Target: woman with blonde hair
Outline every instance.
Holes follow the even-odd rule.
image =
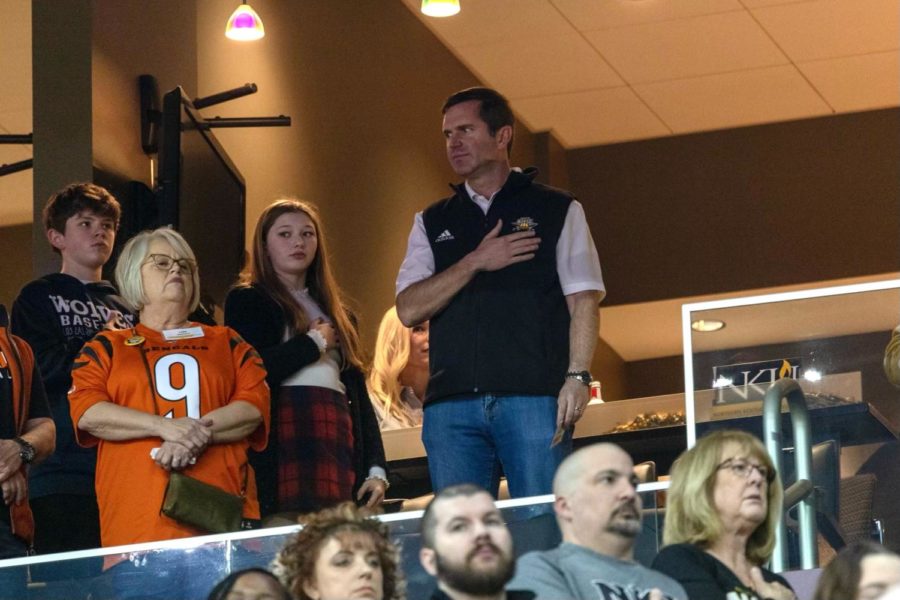
[[[276,515],[292,522],[297,515],[356,498],[372,507],[382,502],[387,486],[384,451],[377,420],[365,386],[364,359],[359,337],[342,293],[331,270],[321,218],[314,204],[294,199],[279,199],[264,210],[257,221],[253,239],[251,261],[225,300],[225,321],[259,351],[268,372],[267,380],[272,391],[272,432],[266,452],[250,456],[256,472],[261,508],[266,524],[278,523]]]
[[[786,580],[762,567],[772,554],[775,542],[775,531],[781,516],[783,492],[781,482],[771,460],[761,442],[750,434],[735,430],[719,430],[706,435],[677,459],[670,474],[672,482],[668,492],[664,533],[664,547],[653,562],[652,568],[670,576],[684,587],[689,597],[707,600],[729,600],[734,597],[749,600],[792,600],[796,597]]]
[[[73,381],[68,398],[77,443],[98,448],[95,484],[100,512],[100,531],[103,547],[176,539],[257,526],[260,516],[252,467],[248,465],[248,452],[265,448],[268,435],[270,398],[264,368],[257,352],[232,329],[195,323],[188,318],[200,300],[200,280],[195,255],[183,237],[174,230],[163,228],[137,234],[123,248],[116,267],[116,279],[124,299],[137,311],[139,319],[134,328],[102,331],[82,347],[72,366]],[[194,557],[195,563],[174,563],[161,553],[151,551],[126,554],[109,554],[104,561],[112,588],[108,598],[200,598],[208,588],[216,571],[194,567],[208,559]],[[221,510],[223,502],[180,492],[185,486],[208,485],[233,497],[241,511]]]
[[[96,486],[101,518],[100,527],[103,547],[195,536],[211,532],[197,524],[161,512],[172,470],[241,497],[243,518],[251,521],[260,519],[257,498],[252,484],[253,470],[248,467],[248,449],[263,450],[267,441],[269,418],[269,391],[265,382],[266,373],[255,350],[228,327],[207,327],[188,320],[189,313],[196,308],[200,294],[198,268],[193,251],[181,235],[174,230],[163,228],[138,234],[124,246],[116,267],[116,278],[123,296],[139,313],[139,323],[131,329],[102,331],[85,345],[73,364],[73,384],[68,397],[77,441],[84,446],[98,446]]]
[[[409,329],[400,322],[395,307],[391,307],[384,315],[379,328],[372,367],[367,382],[380,425],[383,430],[420,426],[423,418],[423,401],[429,377],[428,346],[429,322],[425,322]]]

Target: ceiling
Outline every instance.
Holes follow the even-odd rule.
[[[900,292],[895,290],[835,296],[812,300],[760,304],[737,308],[721,308],[691,315],[691,319],[719,319],[727,324],[720,332],[692,333],[693,350],[699,352],[832,337],[869,332],[887,332],[897,326]],[[886,273],[881,275],[860,277],[718,294],[612,306],[600,306],[601,336],[624,361],[633,361],[681,355],[683,351],[682,322],[682,305],[830,287],[869,283],[900,278],[900,273]]]
[[[566,149],[897,106],[900,102],[900,15],[897,0],[461,0],[461,13],[449,18],[428,18],[419,11],[420,0],[402,1],[484,84],[496,88],[509,98],[518,117],[533,131],[552,130]]]

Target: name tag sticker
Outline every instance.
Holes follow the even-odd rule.
[[[204,337],[202,327],[197,326],[193,327],[190,327],[166,330],[162,331],[165,341],[174,341],[193,338]]]

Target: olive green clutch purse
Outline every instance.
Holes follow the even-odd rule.
[[[170,475],[162,506],[161,513],[179,522],[212,533],[224,533],[240,530],[244,497],[231,494],[215,486],[200,481],[178,472],[172,471]]]

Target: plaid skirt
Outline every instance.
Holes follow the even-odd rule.
[[[278,393],[278,432],[278,511],[311,512],[352,499],[355,476],[353,457],[354,440],[351,414],[347,396],[332,389],[307,386],[281,386]]]

